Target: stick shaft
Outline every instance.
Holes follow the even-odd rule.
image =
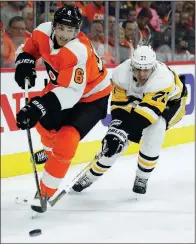
[[[29,128],[27,128],[27,134],[29,149],[31,157],[31,162],[33,170],[34,176],[35,181],[38,194],[39,199],[40,201],[41,207],[44,207],[45,208],[44,204],[45,200],[43,198],[42,200],[41,192],[39,184],[39,180],[36,166],[34,155],[33,145],[32,142],[31,133]],[[26,78],[25,83],[25,105],[29,104],[28,103],[28,88],[29,80],[30,79]]]

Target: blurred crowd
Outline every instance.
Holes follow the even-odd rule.
[[[48,2],[42,1],[38,2],[30,1],[4,1],[0,3],[1,17],[0,18],[1,38],[1,67],[15,67],[14,62],[17,48],[29,38],[34,28],[45,21],[52,21],[54,13],[56,9],[65,5],[75,5],[80,8],[84,17],[83,24],[81,30],[88,36],[97,52],[102,59],[104,63],[109,64],[121,63],[129,57],[135,47],[139,44],[150,44],[156,52],[158,60],[163,62],[176,61],[187,61],[195,59],[195,1],[181,1],[175,3],[175,18],[172,14],[172,1],[119,1],[119,19],[116,21],[116,8],[117,2],[113,1],[108,1],[108,17],[105,16],[105,1],[52,1]],[[172,35],[175,29],[174,43],[172,50]],[[37,64],[38,66],[43,64],[42,60],[38,60]],[[105,26],[109,26],[106,33]],[[108,23],[105,25],[106,18]],[[105,35],[107,32],[107,39]]]

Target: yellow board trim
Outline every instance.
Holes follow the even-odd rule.
[[[24,153],[19,153],[1,156],[1,178],[3,178],[20,175],[30,173],[32,172],[32,167],[29,158],[29,152],[22,152]],[[163,147],[175,146],[176,145],[195,141],[195,125],[179,128],[171,129],[167,131]],[[91,161],[99,150],[101,146],[101,141],[93,141],[91,142],[84,142],[79,145],[76,155],[73,160],[71,164],[77,164]],[[130,147],[125,151],[123,155],[127,155],[137,153],[139,150],[139,144],[131,143]],[[37,170],[43,170],[43,165],[39,165]]]

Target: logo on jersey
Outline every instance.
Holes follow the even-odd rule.
[[[49,76],[51,80],[55,81],[56,80],[56,76],[54,74],[50,69],[49,71]]]
[[[45,66],[50,79],[53,84],[55,85],[59,84],[57,82],[57,80],[59,74],[48,62],[44,61]]]

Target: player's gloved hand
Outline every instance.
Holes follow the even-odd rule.
[[[106,135],[102,141],[102,151],[105,157],[111,157],[116,154],[121,153],[125,146],[128,140],[128,135],[124,130],[120,129],[119,128],[115,126],[110,126]]]
[[[41,118],[46,114],[46,110],[42,102],[42,98],[40,97],[34,97],[29,103],[29,104],[23,107],[16,116],[17,125],[19,129],[25,130],[25,129],[34,127]]]
[[[35,85],[36,74],[35,67],[35,60],[33,56],[25,52],[23,52],[18,55],[15,62],[16,66],[15,76],[15,80],[19,86],[20,87],[23,89],[25,89],[25,78],[28,78],[29,80],[29,84],[28,88],[34,87]]]

